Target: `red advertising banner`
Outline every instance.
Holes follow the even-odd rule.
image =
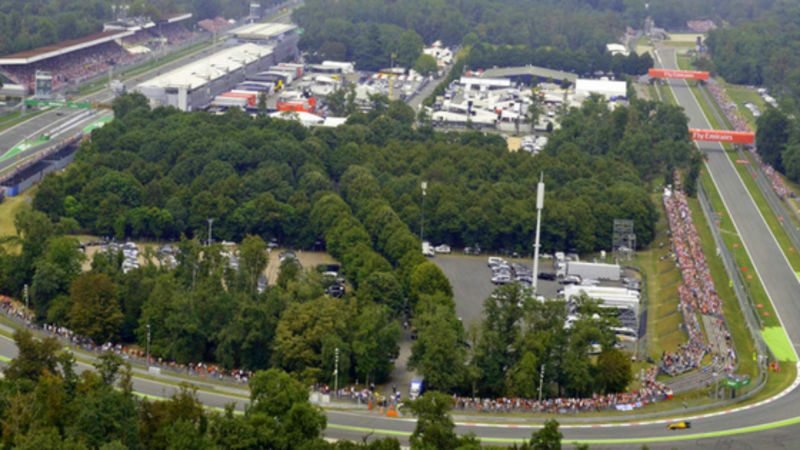
[[[677,70],[655,69],[650,68],[649,71],[649,76],[652,78],[683,79],[700,80],[709,80],[709,73],[704,71],[689,71]]]
[[[710,141],[728,143],[733,143],[750,144],[754,143],[755,135],[753,132],[739,132],[714,130],[690,129],[690,138],[695,141]]]

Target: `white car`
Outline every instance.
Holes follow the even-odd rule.
[[[513,282],[513,280],[510,275],[504,274],[498,274],[491,279],[492,283],[496,285],[503,284],[508,284]]]
[[[448,245],[444,244],[437,246],[434,249],[436,253],[446,254],[450,254],[451,253],[451,249]]]
[[[505,264],[505,260],[499,257],[489,257],[488,260],[488,266],[491,267],[496,266],[501,264]]]

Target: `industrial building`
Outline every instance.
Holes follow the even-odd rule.
[[[296,60],[299,54],[298,46],[299,36],[297,33],[297,26],[293,24],[277,23],[254,23],[228,31],[230,38],[228,42],[242,44],[249,43],[272,46],[276,62],[287,62]]]
[[[208,104],[212,98],[231,89],[249,77],[270,68],[276,62],[272,47],[253,44],[245,44],[226,49],[213,55],[140,84],[134,90],[140,92],[148,98],[152,107],[165,106],[172,106],[184,111],[191,111]]]

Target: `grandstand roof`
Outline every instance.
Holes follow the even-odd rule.
[[[230,31],[231,34],[240,39],[253,40],[267,40],[298,28],[295,24],[273,23],[257,23],[255,24],[247,25]]]
[[[177,13],[171,14],[162,15],[158,22],[174,23],[188,19],[192,17],[192,13]]]
[[[121,31],[106,31],[94,34],[78,39],[70,40],[7,56],[0,58],[0,65],[25,65],[63,55],[128,36],[133,35],[134,31],[119,30]]]
[[[137,86],[137,90],[141,88],[161,88],[183,86],[187,86],[189,90],[193,90],[204,85],[210,81],[216,80],[240,68],[244,65],[265,57],[273,52],[272,47],[253,44],[245,44],[221,51],[201,60],[144,82]]]

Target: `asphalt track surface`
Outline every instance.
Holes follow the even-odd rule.
[[[653,449],[671,448],[690,449],[771,449],[798,448],[797,442],[800,437],[800,388],[762,406],[748,408],[744,411],[692,419],[692,430],[668,431],[664,423],[626,423],[580,426],[563,423],[564,443],[577,441],[591,444],[593,448],[638,449],[644,444]],[[800,341],[800,284],[727,156],[717,144],[703,143],[700,147],[708,156],[708,166],[740,234],[792,343]],[[329,425],[325,433],[330,438],[356,440],[368,435],[372,437],[395,436],[405,444],[415,424],[410,420],[388,418],[371,413],[336,411],[327,411]],[[528,439],[537,426],[519,424],[498,426],[458,423],[458,433],[474,433],[486,443],[505,444]],[[691,127],[710,128],[698,104],[684,81],[670,81],[679,104],[685,108]],[[197,391],[198,398],[208,407],[221,408],[230,403],[236,403],[239,410],[244,407],[246,391],[218,387],[215,392]],[[47,113],[23,125],[27,131],[12,129],[0,134],[0,144],[10,148],[29,133],[57,121],[54,113]],[[153,397],[168,397],[176,388],[172,385],[134,377],[134,388],[137,393]],[[10,358],[16,357],[16,349],[9,339],[0,336],[0,355]],[[677,69],[672,49],[660,50],[663,67]],[[190,57],[158,69],[162,71],[185,63]],[[111,94],[105,91],[92,95],[93,102]],[[491,415],[476,420],[491,421]],[[139,81],[128,81],[129,87]],[[10,136],[23,136],[17,141]]]

